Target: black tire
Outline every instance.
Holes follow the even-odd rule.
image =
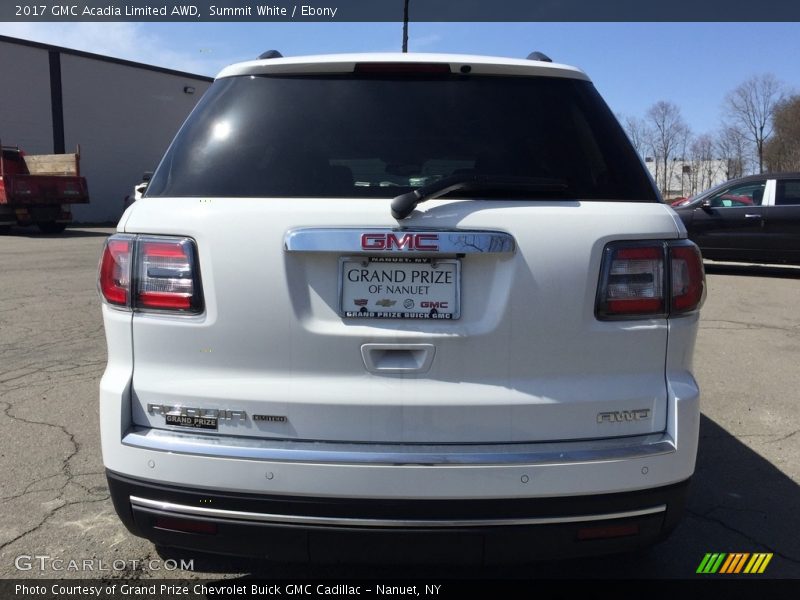
[[[36,224],[42,233],[51,234],[55,234],[62,233],[65,229],[67,225],[65,223],[47,222],[41,222]]]

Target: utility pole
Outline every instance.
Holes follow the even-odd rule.
[[[408,26],[409,4],[409,0],[404,0],[404,14],[403,29],[402,50],[403,54],[408,52]]]

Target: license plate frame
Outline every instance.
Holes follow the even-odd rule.
[[[386,320],[429,320],[447,321],[458,320],[461,315],[460,299],[461,293],[461,260],[457,258],[397,257],[363,256],[344,256],[339,259],[338,281],[339,291],[339,315],[348,321],[366,318]],[[400,266],[402,271],[414,271],[413,266],[423,267],[425,271],[431,273],[451,273],[453,282],[445,283],[446,275],[438,276],[432,275],[430,281],[374,282],[378,285],[389,285],[391,291],[369,292],[354,294],[349,293],[356,284],[364,285],[364,281],[346,282],[347,264],[360,263],[361,267],[369,270],[381,266]],[[419,288],[425,286],[438,288],[430,300],[419,299],[423,292]],[[445,297],[442,292],[442,286],[446,287],[452,285],[451,292]],[[360,305],[355,304],[356,299],[362,301],[366,300],[366,304]],[[419,307],[424,301],[434,306]],[[408,307],[407,300],[413,301],[413,306]],[[448,302],[447,307],[441,307],[441,302]]]

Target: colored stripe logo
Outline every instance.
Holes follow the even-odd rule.
[[[696,571],[699,574],[763,574],[772,558],[774,553],[706,553]]]

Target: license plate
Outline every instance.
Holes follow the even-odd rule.
[[[346,318],[423,319],[451,320],[460,318],[460,261],[452,259],[442,260],[427,258],[381,257],[363,258],[341,258],[340,265],[341,299],[340,314]]]
[[[171,425],[199,429],[206,429],[217,430],[217,418],[201,417],[196,416],[174,415],[166,414],[165,417],[167,425]]]

